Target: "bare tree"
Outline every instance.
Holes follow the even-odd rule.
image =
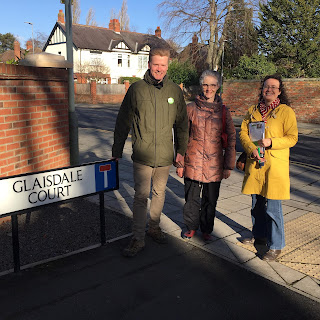
[[[34,33],[36,34],[35,35],[34,39],[30,38],[26,40],[29,41],[34,41],[34,46],[36,50],[36,48],[40,48],[42,49],[46,43],[48,39],[48,35],[42,32],[38,31]]]
[[[91,6],[90,9],[88,11],[86,19],[86,25],[97,26],[97,23],[95,19],[95,11]]]
[[[81,11],[80,6],[80,0],[73,0],[72,9],[72,19],[73,23],[78,24],[80,20]]]
[[[130,20],[128,15],[127,12],[128,7],[127,6],[127,0],[123,0],[120,12],[119,13],[119,18],[120,26],[121,30],[129,31],[130,30],[129,25]]]
[[[110,13],[110,19],[117,19],[118,18],[115,12],[115,9],[113,8],[111,8]]]
[[[207,46],[207,54],[206,63],[208,68],[213,69],[217,69],[223,50],[223,44],[226,39],[225,32],[225,28],[226,23],[230,17],[230,13],[233,9],[233,6],[238,0],[183,0],[179,1],[173,0],[164,0],[158,6],[160,12],[160,16],[163,17],[167,25],[166,28],[172,31],[172,35],[176,40],[178,35],[183,43],[188,38],[195,34],[199,37],[200,43]]]
[[[154,35],[154,30],[152,28],[148,28],[146,33],[149,35]]]
[[[122,5],[120,11],[116,14],[114,9],[112,8],[110,12],[110,19],[118,19],[120,23],[120,29],[126,31],[130,31],[129,23],[130,21],[129,17],[127,13],[127,0],[123,0]]]
[[[94,58],[90,60],[78,61],[76,62],[74,67],[76,72],[81,74],[81,76],[86,78],[88,81],[95,80],[99,83],[103,80],[104,82],[110,72],[110,68],[99,58]]]

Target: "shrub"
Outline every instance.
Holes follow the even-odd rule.
[[[168,70],[168,75],[170,79],[174,82],[179,85],[182,83],[186,86],[188,87],[189,86],[198,84],[198,75],[196,69],[191,63],[187,61],[182,63],[176,60],[175,60],[170,63]]]
[[[124,82],[124,80],[129,80],[130,86],[133,83],[138,81],[142,79],[139,77],[120,77],[119,80],[119,84],[123,84]]]
[[[237,79],[260,79],[267,75],[276,73],[277,69],[275,65],[271,62],[269,62],[265,56],[256,54],[249,57],[245,55],[241,57],[238,64],[236,68],[233,69],[233,77]]]

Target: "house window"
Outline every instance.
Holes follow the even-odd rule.
[[[127,60],[128,58],[127,62],[128,60],[128,68],[130,68],[130,55],[128,55]]]
[[[101,64],[102,62],[101,58],[102,52],[97,50],[90,50],[90,65],[92,66],[96,66]]]
[[[148,60],[147,62],[147,56],[139,56],[138,59],[138,69],[147,69],[148,63],[147,64]]]
[[[122,54],[118,54],[118,67],[122,67],[123,60],[122,59]]]

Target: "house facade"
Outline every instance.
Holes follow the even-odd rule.
[[[72,24],[73,48],[74,72],[79,82],[84,83],[94,79],[99,83],[118,83],[119,77],[142,77],[148,68],[148,57],[150,49],[154,46],[163,46],[172,50],[165,40],[161,38],[161,30],[158,26],[154,35],[143,34],[139,33],[120,30],[120,22],[116,19],[112,19],[109,24],[109,28],[105,28],[85,25]],[[66,59],[66,37],[64,15],[62,10],[59,10],[58,19],[51,33],[43,50],[49,53],[63,55]],[[175,56],[175,52],[171,52]]]

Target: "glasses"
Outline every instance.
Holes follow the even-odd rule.
[[[272,90],[281,89],[275,86],[263,86],[263,89],[270,89]]]
[[[212,88],[212,89],[217,87],[217,84],[202,84],[202,87],[205,88]]]

